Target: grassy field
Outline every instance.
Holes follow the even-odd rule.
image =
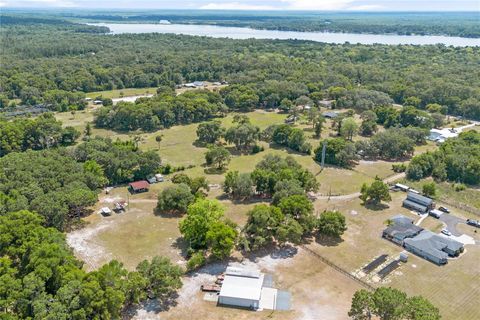
[[[155,94],[157,89],[156,87],[149,87],[147,88],[132,88],[118,89],[102,91],[92,92],[86,94],[87,97],[94,99],[97,97],[101,96],[103,98],[110,98],[110,99],[123,97],[140,95],[151,94]]]
[[[424,295],[440,308],[443,319],[476,319],[478,305],[474,302],[480,294],[480,270],[478,266],[478,259],[480,252],[480,245],[467,245],[465,254],[459,258],[451,261],[445,266],[439,267],[410,253],[409,262],[400,267],[397,272],[387,277],[383,283],[371,283],[376,286],[381,285],[392,286],[405,291],[410,295]],[[403,249],[381,238],[381,232],[385,227],[384,222],[393,215],[402,214],[416,219],[415,215],[401,206],[401,202],[405,197],[405,193],[392,193],[393,200],[385,210],[370,210],[360,205],[360,201],[356,199],[342,202],[316,202],[316,209],[320,212],[326,209],[337,209],[346,215],[349,229],[340,243],[314,243],[310,246],[317,252],[335,262],[349,271],[354,272],[380,254],[388,254],[395,258]],[[441,222],[431,217],[423,221],[422,226],[433,231],[441,229]],[[463,212],[456,210],[455,214],[466,217],[470,216]]]
[[[436,199],[443,200],[448,202],[459,203],[467,205],[474,208],[480,209],[480,186],[469,186],[466,190],[460,191],[454,191],[453,183],[445,182],[436,183]],[[408,185],[413,187],[418,190],[422,190],[422,187],[425,183],[434,181],[430,178],[426,178],[419,181],[415,181],[405,180],[403,182]]]
[[[177,228],[181,217],[154,215],[157,193],[170,184],[165,182],[153,185],[148,193],[127,196],[126,187],[117,188],[108,196],[103,194],[94,209],[99,209],[121,198],[130,201],[129,209],[126,213],[105,217],[95,214],[85,219],[90,223],[87,227],[68,235],[69,242],[75,249],[76,254],[86,262],[86,268],[93,269],[113,258],[121,261],[131,270],[142,260],[157,255],[164,255],[181,265],[185,265],[184,248]],[[304,250],[300,250],[290,259],[278,258],[272,268],[272,258],[267,256],[255,262],[261,268],[274,273],[277,286],[293,293],[293,310],[289,312],[260,312],[259,317],[284,320],[291,319],[311,319],[322,313],[322,319],[343,319],[348,311],[352,294],[360,287],[356,282],[326,266]],[[409,261],[382,282],[368,278],[373,286],[385,285],[397,287],[412,295],[422,294],[440,308],[444,319],[475,319],[476,305],[475,301],[480,292],[478,261],[480,247],[469,245],[466,252],[461,258],[450,261],[447,266],[439,267],[410,254]],[[315,209],[317,215],[326,210],[338,210],[346,215],[348,230],[340,242],[333,242],[322,239],[312,240],[308,248],[327,258],[349,272],[354,273],[378,255],[385,253],[395,259],[403,249],[381,238],[381,234],[386,220],[397,214],[403,214],[416,219],[416,215],[400,206],[405,193],[392,193],[393,201],[385,208],[364,208],[359,199],[341,200],[316,200]],[[285,148],[272,147],[262,141],[265,151],[251,155],[234,155],[228,169],[249,173],[266,154],[290,155],[315,175],[320,183],[320,193],[336,195],[358,192],[363,182],[371,182],[377,176],[385,178],[395,174],[391,169],[392,163],[384,161],[361,161],[351,170],[326,166],[323,171],[310,155],[299,154]],[[150,133],[138,133],[141,138],[139,145],[142,150],[156,150],[164,162],[176,166],[194,166],[183,171],[190,176],[206,176],[210,183],[221,184],[224,178],[222,174],[206,174],[203,164],[206,149],[195,144],[197,123]],[[194,312],[199,317],[211,319],[250,319],[251,313],[247,311],[220,308],[202,299],[195,274],[185,277],[185,289],[191,293],[181,293],[179,305],[161,314],[162,319],[181,319]],[[246,221],[248,212],[257,202],[234,202],[223,197],[221,188],[216,187],[210,190],[208,197],[219,199],[226,209],[225,215],[241,227]],[[448,184],[439,184],[439,197],[472,204],[478,203],[478,190],[472,188],[456,194]],[[286,115],[261,111],[247,113],[252,123],[263,129],[272,124],[282,123]],[[91,111],[84,111],[73,116],[69,113],[57,114],[58,119],[81,130],[93,117]],[[92,128],[93,134],[112,138],[129,139],[132,135],[118,133],[108,130]],[[428,218],[421,223],[423,227],[437,232],[444,226],[439,220]],[[458,229],[480,241],[480,237],[468,227],[461,225]],[[232,126],[233,114],[219,120],[226,127]],[[436,147],[433,143],[416,149],[419,153]],[[460,210],[455,210],[455,214],[465,217],[473,216]],[[309,133],[309,126],[298,122],[297,126]],[[160,145],[154,140],[157,134],[163,134],[163,139]],[[423,181],[411,185],[420,189]],[[319,140],[309,137],[315,145]],[[331,133],[326,129],[323,136],[327,136]]]

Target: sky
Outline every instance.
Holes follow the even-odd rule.
[[[233,10],[303,10],[348,11],[474,11],[479,12],[479,20],[480,18],[480,0],[359,0],[138,0],[134,1],[122,0],[6,0],[0,0],[0,7],[38,7],[42,8],[55,7],[65,7],[91,9],[96,8],[129,9],[146,9],[150,8],[161,9],[188,9]]]

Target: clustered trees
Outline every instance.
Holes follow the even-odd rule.
[[[374,316],[382,320],[438,320],[441,318],[439,310],[428,300],[421,296],[408,297],[405,293],[397,289],[385,287],[379,287],[373,292],[362,289],[356,292],[352,299],[351,310],[347,313],[353,320],[366,320],[370,319]]]
[[[284,197],[297,194],[305,194],[305,192],[314,191],[318,190],[318,183],[312,173],[305,169],[290,156],[283,158],[277,155],[266,155],[256,166],[252,173],[238,173],[238,171],[231,171],[227,173],[223,187],[225,192],[235,198],[247,198],[255,194],[259,196],[268,197],[273,197],[273,203],[278,204],[280,200]]]
[[[140,263],[135,271],[127,271],[120,262],[114,260],[95,271],[87,273],[82,269],[82,265],[73,255],[67,245],[62,233],[54,229],[43,227],[44,221],[39,215],[28,211],[7,212],[0,215],[0,315],[7,319],[116,319],[121,317],[121,313],[127,306],[140,303],[148,298],[156,298],[166,304],[174,298],[174,293],[182,286],[181,277],[183,273],[181,268],[171,263],[167,258],[157,257]]]
[[[144,153],[137,150],[132,143],[124,142],[113,142],[109,139],[95,138],[81,144],[74,149],[68,150],[62,148],[39,151],[14,152],[0,158],[0,165],[3,170],[0,176],[0,213],[22,210],[30,210],[35,211],[44,217],[46,225],[63,230],[80,217],[88,213],[87,207],[95,203],[97,199],[97,189],[108,183],[117,183],[131,181],[136,178],[144,178],[149,175],[155,173],[161,163],[157,154],[153,152]]]
[[[310,154],[312,146],[307,141],[303,130],[298,128],[294,128],[287,124],[280,124],[271,126],[265,129],[262,135],[266,141],[275,143],[275,144],[288,147],[293,150],[303,153]]]
[[[217,120],[212,120],[214,121],[205,122],[198,125],[196,132],[199,142],[206,144],[213,144],[217,142],[220,138],[224,136],[225,130],[221,125],[221,122]]]
[[[331,138],[321,141],[319,145],[314,152],[314,158],[317,162],[321,162],[324,142],[326,144],[325,163],[345,167],[350,167],[360,158],[394,160],[399,160],[413,156],[415,145],[421,145],[426,142],[427,130],[415,127],[401,127],[403,128],[393,127],[373,135],[370,139],[353,142],[341,137]]]
[[[480,183],[480,133],[473,131],[469,131],[460,134],[460,137],[449,139],[443,143],[437,151],[429,152],[413,157],[406,171],[407,178],[414,180],[418,180],[425,177],[431,176],[438,181],[442,181],[446,180],[466,183],[474,185]]]
[[[89,160],[94,161],[100,165],[109,183],[114,184],[129,182],[135,180],[143,179],[156,173],[160,166],[161,162],[160,158],[156,152],[152,150],[145,152],[139,150],[136,142],[131,140],[127,141],[122,141],[118,140],[114,141],[108,138],[96,137],[84,142],[76,147],[73,153],[74,159],[81,162],[85,162]]]
[[[239,244],[247,251],[256,250],[271,245],[283,245],[288,242],[296,244],[300,244],[303,238],[314,234],[333,237],[339,237],[347,230],[346,226],[345,217],[340,213],[336,211],[328,211],[321,214],[319,218],[313,216],[313,206],[309,199],[304,195],[292,195],[281,199],[278,205],[256,205],[253,209],[248,212],[248,219],[242,231],[242,237]]]
[[[195,268],[205,263],[206,259],[222,259],[229,256],[235,245],[238,233],[236,229],[236,225],[231,221],[224,218],[224,208],[218,201],[199,198],[188,207],[186,217],[181,221],[179,226],[181,234],[189,247],[189,253],[191,257],[188,266],[190,268]]]
[[[173,176],[172,179],[173,185],[165,188],[158,195],[157,210],[162,213],[171,213],[182,214],[186,212],[189,205],[193,203],[196,199],[205,197],[207,191],[209,191],[209,187],[208,182],[205,177],[198,177],[192,178],[182,173],[180,173]]]
[[[362,185],[360,198],[363,202],[365,204],[369,203],[374,205],[378,205],[382,201],[387,201],[385,202],[391,201],[391,197],[389,193],[389,189],[387,184],[385,184],[380,178],[376,177],[374,182],[369,186],[365,183]]]
[[[36,150],[51,148],[58,146],[65,146],[73,144],[78,138],[80,134],[77,130],[72,127],[62,127],[62,123],[56,120],[52,113],[45,113],[34,119],[24,118],[16,119],[9,121],[0,119],[0,158],[11,152],[17,152],[24,151],[29,149]]]
[[[206,90],[194,90],[177,96],[171,92],[164,92],[156,96],[149,99],[138,99],[135,103],[121,102],[113,106],[105,106],[97,110],[95,114],[95,125],[100,128],[107,128],[122,131],[131,131],[139,129],[146,131],[153,131],[179,124],[188,124],[208,120],[221,115],[224,110],[223,100],[218,93],[213,92]],[[199,132],[203,135],[203,131]]]
[[[250,151],[252,146],[258,141],[260,134],[260,128],[251,124],[248,117],[243,117],[235,116],[234,119],[234,123],[235,125],[226,130],[225,136],[225,140],[229,143],[234,144],[236,149],[241,152],[246,152]]]

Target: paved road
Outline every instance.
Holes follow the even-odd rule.
[[[444,213],[440,216],[439,220],[440,220],[446,224],[448,231],[449,231],[455,236],[460,236],[463,234],[459,232],[458,232],[456,228],[456,227],[458,223],[466,223],[466,220],[451,214]]]

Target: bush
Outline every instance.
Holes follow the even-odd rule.
[[[254,145],[252,149],[252,154],[256,154],[260,152],[264,151],[264,147],[260,145]]]
[[[407,165],[403,163],[399,163],[401,164],[393,164],[392,166],[392,170],[397,173],[405,172],[407,168]]]
[[[455,183],[453,186],[454,190],[457,192],[463,191],[466,190],[466,185],[462,183]]]
[[[204,251],[199,251],[194,253],[193,253],[187,263],[187,269],[188,271],[192,271],[197,269],[206,264],[207,261],[206,260]]]
[[[425,183],[422,188],[422,192],[425,196],[434,197],[435,197],[436,191],[436,186],[434,182],[429,182],[431,183]]]

